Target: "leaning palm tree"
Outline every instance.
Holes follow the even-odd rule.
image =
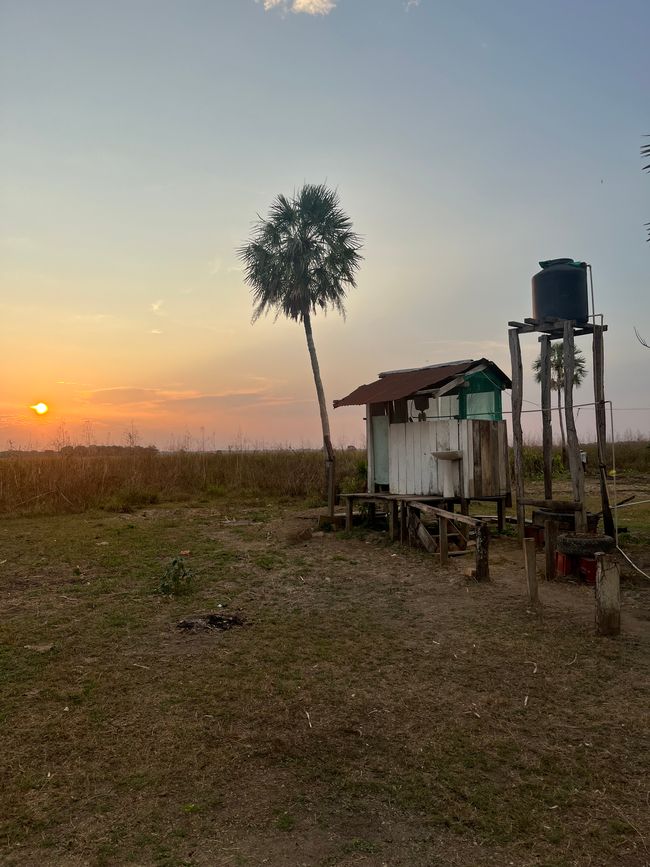
[[[566,440],[562,410],[562,394],[564,390],[565,377],[564,370],[564,352],[562,343],[556,343],[551,348],[551,390],[557,391],[557,406],[560,426],[563,463],[566,459]],[[579,387],[585,378],[587,371],[585,358],[580,349],[576,348],[574,358],[574,366],[573,383],[575,387]],[[532,367],[535,374],[535,382],[541,382],[542,368],[541,354],[533,363]]]
[[[322,185],[305,184],[291,199],[279,194],[272,204],[267,219],[259,218],[248,242],[237,251],[244,266],[245,279],[251,289],[254,305],[253,321],[272,310],[302,324],[305,332],[320,411],[326,465],[329,512],[334,513],[334,452],[331,441],[328,413],[312,331],[312,316],[331,307],[345,316],[344,302],[348,288],[356,286],[355,276],[361,261],[361,239],[352,229],[352,223],[340,206],[337,192]]]

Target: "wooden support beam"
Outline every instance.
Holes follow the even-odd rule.
[[[620,579],[619,566],[607,555],[600,552],[595,555],[597,562],[595,598],[596,603],[595,622],[596,634],[606,636],[612,636],[620,634]]]
[[[545,566],[545,576],[547,581],[552,581],[556,579],[557,574],[556,557],[558,529],[558,522],[552,518],[544,521]]]
[[[457,521],[451,522],[452,531],[454,531],[457,536],[457,541],[458,547],[462,550],[466,549],[469,541],[469,529],[467,525],[462,526],[461,522]]]
[[[552,500],[552,431],[551,408],[551,342],[550,337],[544,335],[541,339],[541,365],[540,369],[542,420],[543,462],[544,482],[544,497]]]
[[[405,500],[400,500],[400,543],[403,545],[407,544],[408,536],[408,508]]]
[[[575,511],[576,531],[582,532],[586,531],[586,512],[584,492],[584,471],[580,455],[580,448],[576,430],[575,419],[573,409],[574,372],[575,368],[574,321],[568,320],[564,324],[564,369],[565,377],[564,386],[567,447],[574,500],[582,504],[580,509]]]
[[[499,533],[504,532],[505,528],[505,503],[503,498],[499,498],[497,501],[497,528]]]
[[[438,517],[442,517],[460,523],[469,525],[473,527],[479,526],[481,522],[477,519],[470,516],[453,512],[416,501],[409,505],[427,514]]]
[[[354,498],[351,496],[347,496],[345,499],[345,527],[348,531],[352,530],[353,524],[353,506]]]
[[[565,512],[573,512],[581,508],[582,504],[579,502],[558,500],[544,499],[524,498],[522,502],[525,505],[560,513]]]
[[[524,534],[525,509],[523,504],[524,492],[523,465],[523,436],[521,422],[521,417],[523,394],[523,371],[519,335],[516,329],[510,329],[508,333],[511,359],[512,375],[512,420],[515,488],[516,492],[516,504],[519,540],[523,542]]]
[[[398,541],[400,534],[399,509],[399,504],[397,500],[391,500],[389,503],[389,533],[391,541]]]
[[[538,587],[536,565],[536,539],[526,538],[523,544],[524,549],[525,567],[527,587],[528,599],[531,605],[535,606],[539,603],[538,594]]]
[[[412,508],[410,504],[407,504],[407,519],[408,541],[410,547],[415,547],[417,538],[417,528],[420,521],[416,509]]]
[[[593,371],[597,448],[600,486],[604,531],[607,535],[615,536],[615,528],[609,500],[607,485],[606,436],[606,412],[604,390],[604,353],[603,326],[598,325],[594,327],[593,340]]]
[[[438,549],[438,546],[434,539],[430,534],[420,519],[416,518],[417,522],[416,531],[417,538],[428,553],[437,553]]]
[[[438,521],[439,525],[439,543],[440,561],[441,565],[445,565],[448,560],[448,537],[447,530],[448,532],[447,517],[440,516]]]
[[[487,524],[482,523],[477,527],[476,534],[476,572],[475,576],[477,581],[485,580],[489,580],[490,576],[489,567],[489,547],[490,533]]]

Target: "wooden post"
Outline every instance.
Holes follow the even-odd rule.
[[[571,320],[564,320],[564,368],[565,380],[564,385],[567,446],[574,501],[581,503],[580,510],[575,512],[576,522],[575,530],[583,533],[586,529],[586,511],[584,481],[584,471],[580,456],[580,448],[576,430],[573,406],[574,353],[575,353],[573,328],[575,323]]]
[[[351,496],[347,496],[345,499],[345,527],[348,531],[352,530],[353,526],[353,502],[354,498]]]
[[[521,415],[523,395],[523,373],[519,335],[517,328],[512,328],[508,331],[511,360],[512,374],[512,415],[513,445],[517,519],[519,540],[524,541],[525,508],[523,504],[524,492],[523,467],[523,437],[521,423]]]
[[[556,556],[558,529],[558,522],[553,518],[544,520],[545,567],[545,577],[547,581],[552,581],[557,578]]]
[[[376,521],[376,503],[372,502],[368,502],[367,507],[368,525],[371,527],[375,525]]]
[[[366,404],[366,432],[367,454],[367,489],[368,493],[375,493],[376,486],[374,476],[374,445],[372,421],[371,408],[371,404]]]
[[[417,524],[419,520],[415,509],[408,504],[406,504],[407,515],[408,542],[410,547],[415,547],[417,536]]]
[[[389,501],[389,533],[391,541],[397,541],[399,538],[399,529],[400,531],[399,518],[398,501],[393,499]]]
[[[497,501],[497,522],[498,532],[502,533],[505,529],[505,502],[504,498],[499,498]]]
[[[538,588],[536,568],[536,544],[535,539],[524,539],[524,553],[528,598],[531,605],[538,605]]]
[[[552,499],[552,427],[551,404],[551,338],[547,335],[540,337],[541,351],[541,365],[540,369],[541,381],[541,391],[543,450],[544,493],[545,499]]]
[[[615,528],[609,501],[607,485],[606,438],[606,415],[604,393],[604,350],[603,333],[604,329],[602,325],[594,325],[593,342],[593,373],[597,446],[601,499],[603,516],[604,532],[611,536],[615,536]]]
[[[445,565],[448,560],[448,528],[447,519],[440,516],[438,520],[439,528],[439,543],[440,561],[441,565]]]
[[[400,542],[403,546],[407,543],[408,537],[408,531],[407,524],[408,516],[407,511],[408,511],[406,502],[402,499],[400,502]]]
[[[489,571],[489,544],[490,534],[489,529],[486,523],[482,522],[476,527],[476,581],[489,580],[490,576]]]
[[[620,579],[619,566],[607,555],[600,552],[595,555],[597,563],[595,597],[596,605],[595,625],[597,635],[618,635],[620,631]]]

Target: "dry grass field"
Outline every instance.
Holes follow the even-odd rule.
[[[621,638],[604,640],[593,635],[593,590],[575,583],[540,584],[541,612],[527,609],[519,547],[509,534],[492,540],[492,582],[480,585],[465,578],[463,557],[441,570],[434,557],[387,543],[386,534],[361,528],[350,533],[319,533],[310,503],[271,495],[231,494],[218,489],[186,501],[77,514],[5,515],[0,524],[0,718],[1,724],[0,863],[10,865],[308,865],[585,867],[650,865],[650,582],[631,580],[625,583]],[[650,566],[650,508],[641,506],[626,513],[625,547]],[[240,615],[245,625],[225,631],[183,631],[175,625],[185,617],[209,612]],[[193,575],[178,595],[161,594],[161,579],[179,555]],[[628,485],[641,501],[647,480],[620,477],[619,494]]]

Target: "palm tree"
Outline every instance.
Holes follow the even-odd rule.
[[[551,346],[551,390],[557,392],[557,404],[561,435],[562,451],[562,460],[566,460],[566,442],[562,410],[562,394],[564,390],[565,377],[564,370],[564,358],[563,343],[559,342]],[[585,378],[587,371],[585,358],[580,349],[575,347],[573,383],[575,387],[579,387]],[[535,381],[541,383],[542,365],[541,354],[533,363],[532,367],[535,374]]]
[[[334,508],[334,452],[331,441],[328,413],[312,331],[312,316],[331,307],[345,316],[344,302],[348,288],[356,286],[355,275],[361,261],[361,239],[352,229],[352,223],[340,206],[337,192],[322,185],[305,184],[291,199],[279,194],[271,205],[268,219],[259,218],[248,242],[237,251],[244,266],[245,281],[250,286],[254,305],[253,321],[272,310],[302,324],[305,332],[320,412],[326,464],[329,509],[332,516]]]

